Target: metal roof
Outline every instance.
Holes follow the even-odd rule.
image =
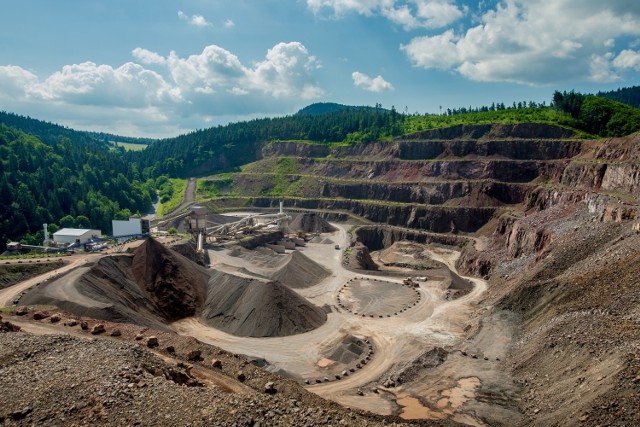
[[[54,236],[58,236],[62,235],[67,236],[81,236],[87,233],[88,232],[95,231],[91,229],[80,229],[68,228],[64,228],[54,233]]]

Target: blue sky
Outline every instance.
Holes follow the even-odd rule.
[[[0,22],[0,108],[77,128],[137,136],[163,137],[238,120],[290,114],[313,102],[337,102],[346,104],[395,106],[401,112],[438,113],[439,109],[528,100],[549,101],[555,89],[593,92],[640,84],[640,2],[633,0],[509,0],[505,1],[413,0],[114,0],[4,0]]]

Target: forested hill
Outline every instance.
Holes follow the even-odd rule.
[[[607,98],[618,102],[626,104],[635,108],[640,108],[640,86],[634,86],[627,88],[620,88],[614,91],[604,92],[598,92],[595,96]]]
[[[52,231],[56,231],[57,226],[73,226],[99,228],[105,232],[111,232],[111,220],[118,215],[126,216],[131,212],[147,213],[156,194],[153,181],[143,182],[134,165],[127,163],[119,152],[107,150],[99,141],[85,139],[62,127],[22,118],[22,126],[30,131],[43,133],[46,144],[39,138],[0,122],[0,253],[4,250],[7,240],[17,240],[23,238],[26,243],[42,244],[42,223],[53,224]]]
[[[236,123],[198,131],[174,138],[157,141],[140,153],[127,153],[127,158],[139,163],[140,170],[144,170],[146,175],[155,176],[163,174],[182,176],[200,175],[234,168],[256,160],[263,143],[274,140],[309,140],[323,143],[340,142],[352,143],[365,142],[402,134],[403,130],[403,116],[394,110],[346,108],[323,114],[299,114],[278,118],[268,118]]]

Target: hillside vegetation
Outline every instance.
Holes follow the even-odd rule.
[[[146,213],[150,209],[152,199],[156,197],[154,181],[143,182],[134,166],[126,162],[120,154],[106,149],[98,142],[81,138],[70,140],[66,128],[52,127],[45,133],[47,144],[37,137],[0,123],[0,251],[4,251],[6,240],[16,240],[22,238],[25,243],[42,244],[42,223],[52,224],[51,231],[56,231],[57,227],[70,226],[95,227],[109,233],[111,226],[111,220],[120,215],[126,216],[132,212]],[[61,130],[56,138],[55,130]]]
[[[308,145],[313,153],[335,148],[394,141],[431,130],[468,125],[535,123],[555,125],[584,137],[625,135],[640,130],[640,110],[605,98],[556,91],[553,106],[531,102],[513,103],[512,107],[499,103],[476,108],[447,109],[442,115],[400,113],[393,107],[354,107],[330,103],[313,104],[290,116],[259,119],[201,130],[177,137],[157,141],[80,131],[14,114],[0,112],[2,128],[1,177],[0,250],[8,239],[24,238],[29,243],[40,242],[41,236],[36,234],[43,223],[77,226],[90,226],[109,231],[111,219],[137,213],[145,213],[168,178],[183,178],[239,171],[240,167],[261,160],[264,148],[273,143]],[[266,179],[263,195],[276,196],[292,195],[305,196],[315,184],[309,179],[297,180],[294,162],[282,160]],[[223,180],[209,185],[201,194],[229,194]],[[150,144],[143,150],[126,152],[122,146],[140,148]],[[328,155],[311,154],[311,158]]]

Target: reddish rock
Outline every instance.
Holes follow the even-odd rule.
[[[78,321],[74,319],[72,319],[65,322],[65,324],[66,326],[73,327],[77,325],[78,325]]]
[[[15,313],[18,316],[23,316],[28,314],[28,308],[23,306],[17,309]]]
[[[144,337],[145,336],[141,333],[140,333],[135,336],[135,340],[139,341],[143,339]]]
[[[113,337],[118,337],[122,335],[121,330],[116,328],[116,329],[113,330],[110,335]]]
[[[158,338],[155,336],[149,336],[147,340],[147,347],[152,348],[158,347],[159,345]]]
[[[58,313],[54,314],[50,317],[50,322],[55,323],[61,321],[61,315]]]
[[[86,331],[89,330],[89,326],[87,321],[82,321],[80,324],[82,330]]]
[[[50,317],[50,314],[46,311],[36,311],[32,316],[34,320],[41,320]]]
[[[222,364],[221,360],[217,359],[214,359],[212,362],[212,367],[221,369],[222,368]]]

